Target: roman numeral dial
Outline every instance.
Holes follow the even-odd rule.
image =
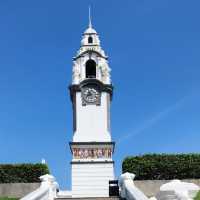
[[[93,104],[95,105],[99,105],[100,99],[100,93],[96,88],[92,87],[85,87],[83,88],[82,89],[82,101],[83,105]]]

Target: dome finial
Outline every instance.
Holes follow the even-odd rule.
[[[91,17],[91,6],[89,4],[89,28],[92,28],[92,23],[91,20],[92,22]]]

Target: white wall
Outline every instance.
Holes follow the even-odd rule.
[[[75,133],[73,137],[73,142],[109,142],[111,141],[111,137],[109,132],[108,131],[108,122],[109,118],[108,111],[108,102],[107,95],[109,95],[105,92],[101,92],[101,104],[100,106],[94,105],[90,105],[82,106],[81,93],[82,92],[77,92],[76,95],[76,118],[77,128]]]
[[[73,162],[72,167],[72,197],[108,197],[109,195],[109,180],[113,180],[114,178],[114,170],[113,163],[104,163],[78,164],[74,164]]]

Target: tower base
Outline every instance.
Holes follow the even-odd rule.
[[[109,197],[109,180],[114,180],[114,162],[112,161],[107,161],[103,162],[101,161],[97,162],[93,161],[94,162],[87,162],[73,161],[71,162],[72,168],[72,197]]]

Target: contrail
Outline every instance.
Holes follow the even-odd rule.
[[[117,142],[117,144],[118,144],[125,140],[129,139],[129,138],[137,135],[144,131],[146,129],[152,126],[158,122],[160,120],[166,116],[170,113],[182,106],[185,102],[191,95],[187,96],[186,96],[177,101],[176,103],[168,107],[164,110],[158,113],[139,127],[134,130],[130,133],[123,135],[123,137],[119,138]]]

